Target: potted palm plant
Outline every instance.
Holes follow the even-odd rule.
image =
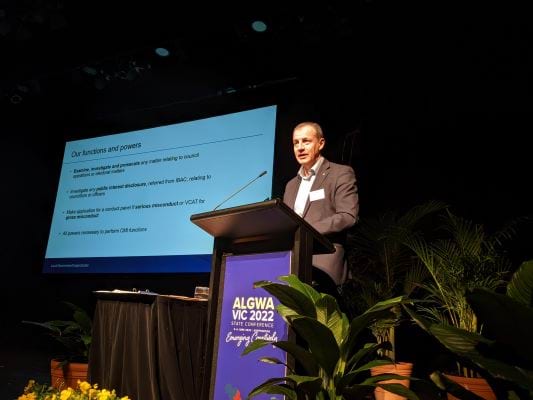
[[[252,390],[248,398],[261,394],[282,394],[289,399],[348,399],[365,398],[377,387],[411,399],[418,399],[415,393],[402,385],[385,382],[391,379],[409,379],[393,374],[381,374],[377,376],[368,376],[368,371],[374,366],[390,364],[390,360],[379,359],[377,352],[385,344],[370,343],[359,345],[358,337],[370,325],[378,319],[389,317],[391,308],[410,301],[402,297],[387,300],[376,304],[349,322],[346,314],[340,311],[336,300],[330,295],[319,293],[310,286],[300,281],[293,275],[278,278],[288,284],[275,283],[267,281],[257,282],[255,286],[263,288],[278,299],[281,303],[276,309],[306,346],[288,341],[272,341],[257,339],[246,348],[243,356],[267,345],[273,345],[287,352],[301,365],[301,371],[289,368],[290,374],[286,376],[270,379]],[[268,363],[284,364],[281,360],[270,357],[259,360]]]
[[[414,256],[412,250],[403,243],[422,234],[428,227],[433,227],[432,221],[436,214],[447,208],[446,203],[431,201],[411,208],[402,214],[391,211],[375,217],[361,219],[348,236],[348,254],[350,278],[343,287],[344,301],[354,313],[360,312],[384,300],[398,296],[410,296],[428,276],[427,271]],[[402,375],[411,376],[413,366],[412,362],[398,362],[396,351],[396,330],[403,317],[400,307],[394,307],[389,317],[375,321],[370,328],[378,343],[389,342],[391,347],[380,349],[381,354],[393,360],[393,364],[373,368],[375,374],[392,372]],[[378,388],[376,392],[377,399],[389,396]]]
[[[505,284],[505,277],[511,266],[510,262],[504,255],[501,247],[504,239],[509,239],[514,232],[514,224],[510,224],[496,233],[489,235],[484,226],[457,216],[447,211],[442,228],[445,236],[429,242],[420,237],[409,238],[405,243],[417,256],[432,278],[424,286],[431,304],[427,306],[419,306],[418,310],[432,321],[445,324],[475,334],[480,334],[482,327],[476,314],[465,296],[469,291],[479,288],[496,290]],[[472,369],[458,362],[456,374],[450,378],[459,381],[464,385],[471,385],[474,379],[476,384],[484,384],[484,380]],[[497,398],[492,394],[485,394],[486,398]]]
[[[23,323],[34,325],[45,329],[45,333],[60,344],[64,352],[53,357],[51,361],[51,382],[52,386],[57,388],[68,387],[76,387],[78,379],[82,381],[87,380],[88,360],[88,356],[91,343],[91,339],[92,321],[87,312],[78,306],[69,302],[63,302],[72,312],[72,320],[52,320],[43,322],[29,321],[24,320]]]
[[[513,275],[504,294],[481,288],[472,289],[466,293],[466,299],[484,326],[483,334],[474,333],[446,324],[435,322],[418,315],[414,310],[407,308],[416,323],[440,341],[443,345],[463,359],[467,360],[493,378],[492,383],[498,391],[498,398],[513,399],[533,399],[533,346],[530,339],[533,328],[533,259],[523,263]],[[469,397],[440,374],[433,374],[433,380],[443,389],[453,393],[461,399]]]

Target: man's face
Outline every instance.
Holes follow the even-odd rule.
[[[324,146],[325,142],[324,138],[318,139],[317,135],[313,127],[306,125],[293,131],[293,147],[295,156],[298,163],[304,167],[304,169],[309,170],[314,164],[320,156],[320,152]]]

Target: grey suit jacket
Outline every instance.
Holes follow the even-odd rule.
[[[336,246],[336,252],[332,254],[317,255],[313,256],[313,265],[329,274],[336,284],[342,284],[346,278],[347,271],[344,254],[344,244],[346,236],[346,230],[356,223],[358,212],[358,195],[354,170],[349,166],[333,163],[324,159],[313,184],[310,192],[317,191],[317,200],[312,201],[308,198],[304,211],[303,218],[308,222],[319,232],[326,236]],[[298,175],[287,183],[282,201],[293,209],[301,179]]]

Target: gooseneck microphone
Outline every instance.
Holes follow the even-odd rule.
[[[213,209],[213,211],[217,210],[220,206],[232,198],[244,189],[263,176],[267,174],[267,173],[266,169],[265,171],[261,172],[257,177],[252,180],[232,194],[225,199]]]

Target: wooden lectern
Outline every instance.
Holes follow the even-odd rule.
[[[210,279],[210,288],[206,344],[207,348],[205,367],[205,381],[203,399],[226,399],[231,391],[244,390],[229,377],[222,377],[226,371],[222,366],[227,351],[223,348],[229,344],[235,348],[231,351],[240,354],[249,341],[263,334],[267,337],[276,336],[275,332],[267,330],[277,323],[285,325],[279,316],[269,309],[265,297],[258,297],[256,292],[246,292],[254,281],[265,280],[274,280],[280,275],[295,274],[304,282],[311,283],[312,261],[312,254],[334,253],[334,247],[329,241],[279,199],[267,201],[226,209],[192,215],[191,221],[215,238]],[[261,370],[256,372],[245,366],[242,373],[247,381],[250,377],[260,379],[261,371],[269,368],[254,360]],[[231,368],[236,368],[235,363],[240,364],[245,362],[233,355]],[[282,261],[280,269],[272,264],[272,260],[279,257]],[[243,283],[239,280],[245,274],[249,279]],[[240,397],[245,398],[249,393],[239,393]],[[273,318],[280,318],[276,323]],[[232,270],[234,264],[239,266]],[[244,294],[237,290],[245,290]],[[241,358],[253,357],[249,355]]]

